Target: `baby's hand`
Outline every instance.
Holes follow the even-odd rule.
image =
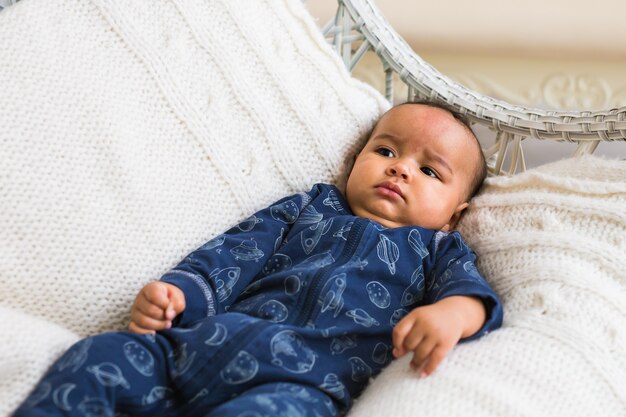
[[[465,325],[464,321],[458,310],[445,299],[434,304],[420,307],[413,310],[396,325],[393,331],[393,355],[398,358],[412,351],[413,355],[411,363],[411,368],[417,371],[421,378],[428,376],[433,372],[462,337]]]
[[[185,300],[184,293],[177,287],[171,284],[156,281],[158,282],[152,282],[143,287],[136,297],[131,310],[131,321],[128,327],[131,332],[142,334],[154,334],[156,330],[160,330],[170,328],[172,324],[172,320],[185,309]]]

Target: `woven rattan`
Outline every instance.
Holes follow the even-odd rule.
[[[494,145],[483,150],[489,162],[489,169],[492,174],[510,174],[525,170],[522,141],[529,138],[577,143],[576,155],[594,152],[600,141],[626,141],[626,107],[597,111],[550,111],[511,104],[481,94],[453,81],[439,72],[420,57],[388,23],[373,3],[367,0],[339,0],[336,16],[323,30],[342,58],[348,69],[352,70],[367,51],[374,51],[382,62],[385,73],[385,96],[391,103],[393,96],[393,76],[395,72],[408,87],[408,100],[419,98],[445,102],[467,116],[472,123],[485,126],[496,133]],[[503,167],[506,159],[508,167]]]

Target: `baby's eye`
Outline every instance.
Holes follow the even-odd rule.
[[[394,152],[391,150],[387,148],[379,148],[375,151],[378,153],[383,156],[388,157],[390,158],[395,156]]]
[[[439,178],[436,172],[430,168],[426,167],[421,167],[423,168],[420,168],[422,172],[431,177],[439,179],[437,178]]]

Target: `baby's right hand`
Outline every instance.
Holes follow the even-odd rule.
[[[184,294],[180,288],[168,283],[158,281],[149,283],[143,287],[136,297],[131,310],[131,321],[128,327],[130,331],[140,334],[153,334],[158,330],[166,329],[171,327],[173,319],[185,309],[185,299]]]

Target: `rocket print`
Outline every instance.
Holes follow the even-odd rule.
[[[379,238],[380,240],[377,246],[377,251],[379,259],[387,265],[391,274],[394,275],[396,270],[395,265],[399,258],[399,249],[397,245],[384,235],[380,233]]]
[[[411,285],[405,289],[402,295],[401,300],[401,306],[405,307],[416,303],[422,300],[425,287],[425,283],[423,271],[423,267],[421,264],[413,273],[411,277]]]
[[[307,346],[302,336],[290,330],[283,330],[274,335],[270,342],[270,347],[273,358],[272,363],[290,372],[298,374],[311,371],[316,361],[317,354]]]
[[[423,259],[428,255],[428,251],[422,241],[420,233],[417,229],[413,229],[409,234],[408,239],[409,246]]]
[[[322,304],[321,313],[324,313],[331,308],[334,312],[333,316],[337,317],[341,310],[344,304],[343,298],[343,294],[346,288],[346,273],[341,273],[330,278],[325,284],[320,294],[320,299]]]
[[[330,190],[328,193],[328,197],[323,200],[323,205],[332,207],[335,211],[342,212],[343,208],[336,193],[335,194],[334,190]]]
[[[296,221],[300,213],[298,206],[291,200],[286,201],[286,202],[270,207],[270,213],[272,217],[276,220],[283,222],[287,224],[291,224]]]
[[[301,234],[301,241],[304,252],[308,255],[314,250],[322,236],[322,235],[326,234],[332,225],[333,219],[330,219],[321,221],[305,230]]]
[[[226,366],[220,373],[222,380],[228,384],[234,385],[243,383],[252,380],[259,370],[259,364],[256,358],[245,350],[241,350]]]
[[[300,268],[312,268],[317,269],[322,268],[327,265],[332,264],[335,260],[329,250],[321,253],[314,255],[306,259],[295,267]]]
[[[241,268],[237,267],[228,267],[221,269],[215,269],[209,273],[210,278],[215,282],[218,301],[222,302],[230,296],[232,292],[232,289],[240,278]]]
[[[368,295],[371,302],[378,308],[383,309],[389,307],[391,303],[391,296],[389,292],[380,282],[376,281],[370,281],[366,286],[366,291]]]

